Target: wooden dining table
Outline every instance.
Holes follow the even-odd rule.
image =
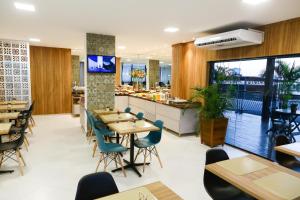
[[[99,110],[94,110],[95,115],[99,115],[97,116],[101,115],[116,114],[120,112],[121,113],[123,113],[116,109],[111,110],[103,109],[97,109]]]
[[[0,143],[2,143],[2,136],[7,135],[8,135],[12,125],[12,123],[0,123]],[[0,170],[0,174],[10,173],[14,172],[14,170]]]
[[[137,200],[141,199],[141,196],[145,197],[149,197],[146,199],[152,200],[156,200],[154,199],[161,200],[183,200],[183,199],[168,187],[161,182],[156,182],[149,184],[139,187],[125,191],[105,197],[99,198],[95,200]]]
[[[107,125],[111,130],[116,132],[120,135],[130,135],[130,160],[128,161],[124,159],[125,164],[124,169],[128,169],[129,168],[133,170],[140,177],[142,176],[136,167],[139,166],[143,165],[145,163],[135,163],[134,160],[134,135],[139,133],[151,131],[155,131],[159,130],[159,128],[150,123],[143,120],[138,120],[135,122],[128,121],[126,122],[111,123]],[[111,171],[114,172],[122,170],[122,168],[118,168],[113,170]]]
[[[290,155],[295,156],[300,158],[300,142],[295,142],[297,143],[293,143],[284,145],[276,146],[274,149],[277,151]]]
[[[0,105],[23,105],[21,104],[25,105],[29,103],[26,101],[17,100],[14,100],[10,101],[0,101]]]
[[[20,113],[21,112],[6,112],[4,113],[0,113],[0,120],[13,120],[17,119]]]
[[[221,178],[230,183],[241,190],[257,199],[268,200],[279,200],[300,199],[300,173],[296,172],[270,161],[254,155],[249,155],[247,156],[223,161],[207,165],[206,165],[205,169],[216,175]]]
[[[27,107],[27,105],[25,104],[20,104],[16,105],[0,105],[0,111],[17,111],[15,110],[21,111],[26,109]]]
[[[110,123],[120,122],[124,122],[136,119],[135,115],[133,115],[129,113],[118,113],[120,114],[116,113],[118,114],[105,114],[99,115],[100,119],[105,123],[107,124]]]

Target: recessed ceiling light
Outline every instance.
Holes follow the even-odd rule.
[[[118,50],[119,49],[123,50],[126,49],[126,46],[118,46]]]
[[[164,64],[164,62],[162,61],[160,61],[160,64]]]
[[[36,38],[30,38],[29,41],[34,42],[40,42],[40,39]]]
[[[179,31],[179,28],[175,27],[168,27],[164,29],[164,32],[167,32],[174,33]]]
[[[242,0],[244,4],[245,3],[252,5],[257,5],[261,3],[263,3],[269,0]]]
[[[35,6],[31,4],[27,4],[18,2],[15,2],[14,4],[16,8],[16,9],[28,11],[33,12],[35,11]]]
[[[153,57],[150,56],[146,57],[146,59],[153,59],[151,58]]]

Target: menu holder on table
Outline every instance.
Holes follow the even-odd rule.
[[[98,199],[99,200],[158,200],[147,188],[143,187],[139,187],[139,188],[134,189],[119,193],[105,197]]]
[[[272,174],[256,180],[253,182],[257,185],[263,188],[269,192],[283,199],[292,200],[300,200],[300,179],[296,177],[286,173],[282,172],[279,172]]]
[[[243,175],[247,174],[264,169],[269,167],[259,162],[247,157],[240,157],[242,158],[238,158],[222,161],[215,164],[217,164],[236,175]]]

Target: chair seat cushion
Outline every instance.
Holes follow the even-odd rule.
[[[141,138],[134,141],[134,145],[139,148],[145,148],[155,145],[155,143],[151,142],[149,138],[145,137],[146,138]]]
[[[104,153],[112,153],[114,152],[119,153],[127,151],[127,148],[121,145],[122,144],[112,143],[106,143],[105,146],[107,148],[103,149],[101,147],[101,151]]]

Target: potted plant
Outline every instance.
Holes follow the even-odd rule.
[[[194,93],[192,97],[192,102],[202,102],[201,106],[199,106],[200,126],[200,132],[201,142],[211,147],[224,144],[228,122],[228,118],[224,117],[224,112],[232,107],[232,98],[234,94],[235,88],[233,81],[235,79],[234,74],[230,69],[222,67],[218,67],[215,71],[214,75],[215,77],[215,82],[207,87],[203,88],[198,87],[194,88]]]
[[[289,64],[281,60],[280,60],[276,62],[276,64],[275,71],[277,76],[278,82],[278,91],[280,102],[280,107],[284,109],[288,109],[288,101],[292,99],[292,95],[291,91],[292,87],[295,83],[300,77],[300,66],[296,67],[294,62],[290,68]],[[291,109],[295,111],[296,108],[297,110],[297,104],[293,104],[292,106],[291,104]]]

